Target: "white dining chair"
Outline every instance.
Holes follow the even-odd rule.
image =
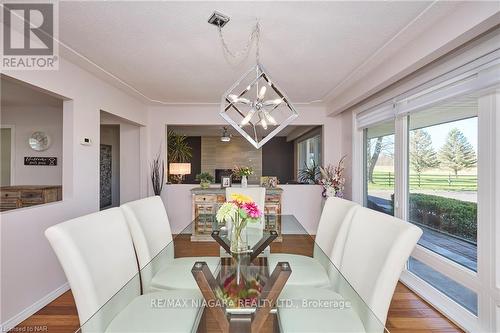
[[[192,257],[174,258],[174,245],[169,220],[163,202],[158,195],[122,204],[121,208],[124,214],[131,233],[141,271],[142,284],[145,291],[171,289],[199,289],[190,270],[196,261],[205,261],[212,272],[217,272],[220,262],[220,257]]]
[[[414,225],[392,216],[359,206],[355,211],[352,219],[343,224],[339,231],[339,235],[345,235],[345,242],[339,246],[343,247],[338,269],[330,265],[329,276],[336,281],[331,289],[307,287],[299,288],[289,288],[279,297],[298,300],[305,299],[311,301],[315,296],[323,301],[332,300],[340,300],[349,301],[352,307],[347,311],[333,308],[325,309],[304,308],[300,309],[282,308],[278,309],[280,325],[283,332],[359,332],[359,322],[351,318],[349,322],[353,323],[352,327],[344,327],[349,324],[343,320],[341,327],[334,319],[340,316],[352,316],[354,312],[362,323],[365,332],[383,332],[390,303],[399,278],[406,262],[422,234],[422,230]],[[345,278],[340,277],[339,271]]]
[[[330,281],[327,270],[331,262],[338,266],[341,256],[342,246],[337,246],[340,250],[333,252],[334,243],[344,242],[346,237],[339,237],[339,230],[344,221],[351,219],[356,207],[360,207],[357,203],[347,200],[335,197],[330,197],[326,199],[316,233],[313,257],[290,254],[273,253],[268,256],[268,267],[271,272],[278,262],[289,262],[293,270],[287,283],[287,286],[295,285],[323,287],[329,285]]]
[[[192,301],[195,305],[200,299],[200,292],[191,290],[164,291],[141,296],[137,262],[131,237],[124,216],[119,208],[112,208],[107,210],[73,219],[48,228],[45,233],[60,262],[69,282],[76,304],[82,332],[190,332],[200,318],[201,312],[199,307],[194,306],[174,308],[168,307],[158,309],[152,308],[153,300],[173,301],[178,300]]]

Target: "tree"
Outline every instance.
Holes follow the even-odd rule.
[[[432,141],[431,136],[427,132],[423,130],[418,129],[410,132],[410,147],[409,145],[410,164],[411,168],[417,173],[419,187],[420,187],[421,177],[421,173],[426,169],[436,167],[440,164],[437,158],[437,155],[432,146]]]
[[[373,173],[380,154],[388,156],[392,158],[394,153],[394,135],[387,135],[369,139],[368,138],[366,147],[367,155],[367,174],[369,183],[374,183],[373,178]]]
[[[446,142],[440,150],[439,155],[439,159],[443,165],[447,167],[453,171],[456,178],[458,174],[458,171],[476,166],[477,160],[476,154],[474,149],[465,136],[458,128],[452,128],[447,136]]]

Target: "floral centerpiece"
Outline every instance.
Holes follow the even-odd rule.
[[[320,167],[321,178],[320,182],[324,189],[322,193],[323,197],[328,197],[333,196],[342,198],[344,194],[345,179],[343,175],[345,169],[344,166],[344,161],[347,156],[343,156],[336,167],[332,166],[331,164],[324,168]]]
[[[218,287],[216,290],[216,296],[221,300],[222,300],[225,306],[231,308],[241,308],[255,306],[258,299],[262,291],[263,284],[258,275],[247,279],[243,275],[238,283],[238,281],[236,273],[232,273],[224,279],[222,288]]]
[[[247,243],[243,236],[243,232],[248,223],[252,223],[259,222],[262,215],[261,211],[255,202],[249,196],[235,193],[231,195],[231,201],[226,202],[217,210],[216,218],[219,223],[231,223],[232,226],[230,232],[231,252],[236,253],[246,252],[248,249]]]
[[[242,166],[241,167],[235,166],[232,170],[232,174],[235,176],[239,179],[241,179],[241,184],[243,188],[247,187],[248,181],[247,177],[254,174],[254,171],[252,167],[248,167]]]

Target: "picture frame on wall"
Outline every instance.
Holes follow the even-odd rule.
[[[231,187],[232,182],[231,181],[231,176],[223,176],[225,175],[221,176],[221,188],[224,188]]]

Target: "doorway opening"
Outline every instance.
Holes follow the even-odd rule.
[[[100,208],[101,210],[113,207],[116,207],[120,205],[120,125],[115,125],[101,124],[100,129]]]

